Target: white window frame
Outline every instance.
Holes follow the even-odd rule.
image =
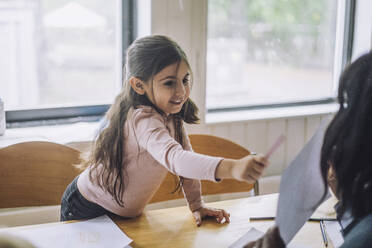
[[[108,103],[103,105],[97,105],[79,106],[55,108],[31,109],[6,111],[7,128],[17,127],[61,124],[78,122],[79,121],[96,121],[100,119],[110,106]],[[122,78],[123,52],[136,36],[136,24],[137,20],[132,20],[131,15],[128,14],[130,23],[129,27],[122,26],[123,30],[123,35],[117,35],[116,40],[117,47],[116,48],[118,52],[115,59],[116,65],[120,67],[115,76],[118,83],[116,87],[117,92],[119,92],[121,87]],[[116,29],[120,29],[118,27],[123,20],[121,12],[133,8],[134,13],[136,9],[136,0],[115,0],[115,3],[118,7],[116,11],[117,16]],[[129,8],[125,5],[131,6]]]

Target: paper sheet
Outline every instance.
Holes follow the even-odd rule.
[[[323,120],[317,131],[314,135],[282,174],[276,219],[276,224],[279,228],[282,237],[287,245],[320,204],[317,204],[321,198],[325,189],[320,170],[320,161],[321,149],[326,128],[329,120]]]
[[[334,247],[334,248],[338,248],[339,247],[343,244],[344,240],[341,231],[341,227],[338,222],[339,221],[324,221],[325,229],[326,232]]]
[[[11,228],[0,231],[2,233],[7,233],[24,238],[30,242],[35,246],[39,248],[67,248],[65,247],[74,248],[123,248],[128,246],[133,241],[120,230],[117,226],[107,215],[104,215],[99,217],[85,221],[73,223],[67,223],[52,225],[42,225],[39,227]]]

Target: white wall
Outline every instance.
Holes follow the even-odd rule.
[[[220,123],[204,123],[187,127],[189,133],[200,133],[211,134],[227,138],[253,151],[264,153],[279,135],[283,133],[287,136],[286,143],[273,155],[270,166],[265,175],[279,175],[282,171],[304,144],[312,135],[322,119],[329,114],[318,114],[320,115],[305,116],[301,117],[268,119],[249,121],[226,122]],[[170,0],[157,0],[152,2],[152,33],[157,34],[165,34],[177,41],[186,52],[189,58],[194,74],[194,86],[192,94],[192,98],[196,101],[201,110],[202,118],[205,112],[205,87],[206,27],[207,0],[186,0],[182,1]]]

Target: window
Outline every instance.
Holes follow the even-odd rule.
[[[318,0],[311,1],[287,0],[208,0],[207,62],[207,93],[206,100],[208,112],[225,110],[257,107],[274,106],[312,102],[326,102],[334,99],[337,86],[334,79],[338,78],[337,71],[337,63],[343,59],[337,56],[337,27],[344,15],[339,14],[338,1]]]
[[[130,8],[134,1],[76,0],[13,0],[0,3],[0,95],[4,101],[8,121],[65,117],[88,113],[102,114],[120,90],[122,74],[122,52],[133,38],[133,29],[129,26],[132,16],[124,15],[133,13]],[[121,21],[122,11],[124,23]]]

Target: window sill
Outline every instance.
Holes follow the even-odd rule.
[[[15,128],[6,129],[5,134],[0,137],[0,148],[21,142],[34,141],[48,141],[63,144],[78,142],[85,142],[93,140],[99,127],[100,122],[77,122],[79,123],[59,125]],[[307,106],[301,106],[291,107],[240,111],[215,113],[207,114],[206,119],[206,123],[213,123],[234,122],[256,120],[267,120],[285,118],[292,118],[317,115],[334,114],[338,109],[338,104],[334,103],[330,104],[323,104]]]
[[[8,146],[14,144],[22,142],[33,141],[48,141],[57,143],[61,144],[65,144],[77,142],[84,142],[93,140],[99,127],[100,122],[77,122],[79,123],[70,124],[47,126],[28,127],[18,128],[10,128],[5,130],[5,134],[2,136],[0,136],[0,148]]]
[[[322,104],[303,106],[296,106],[266,109],[248,110],[234,111],[214,113],[208,113],[206,116],[206,123],[208,124],[230,122],[234,122],[260,120],[268,120],[275,119],[292,118],[319,115],[332,114],[338,111],[338,103],[329,103],[327,104]]]

